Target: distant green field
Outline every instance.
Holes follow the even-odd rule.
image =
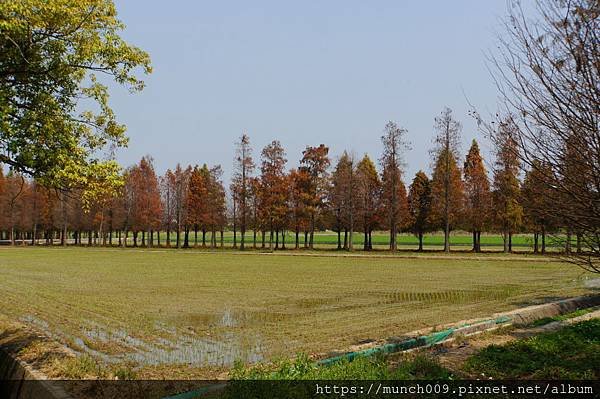
[[[316,246],[323,248],[337,248],[337,232],[315,232],[314,241]],[[472,237],[469,233],[461,232],[451,233],[451,247],[461,250],[470,249],[472,245]],[[482,250],[501,250],[504,244],[501,235],[489,234],[482,234],[481,239]],[[513,248],[520,251],[533,250],[533,236],[529,234],[514,234],[512,241]],[[444,236],[440,232],[424,235],[424,249],[442,249],[444,242]],[[418,249],[418,238],[411,234],[401,234],[396,237],[400,249]],[[389,232],[374,232],[372,236],[372,242],[375,248],[384,249],[389,246]],[[362,249],[364,241],[364,235],[360,232],[354,232],[353,239],[355,249]],[[295,243],[295,233],[286,232],[285,242],[287,247],[293,247]],[[554,237],[548,236],[546,241],[547,249],[555,248],[559,245]],[[224,234],[224,243],[229,246],[233,244],[233,233],[227,230]],[[246,243],[252,245],[253,241],[253,232],[249,230],[246,234]],[[260,246],[262,242],[261,233],[257,232],[257,245]],[[162,231],[161,236],[162,244],[166,243],[166,233]],[[300,247],[304,245],[304,235],[300,233]],[[191,245],[195,242],[193,231],[189,237]],[[176,242],[175,234],[171,233],[171,244]],[[206,242],[209,246],[211,234],[207,233]],[[201,243],[202,239],[201,232],[198,232],[198,242]],[[269,238],[267,233],[265,240],[268,247]],[[220,234],[217,232],[217,242],[220,243]],[[236,238],[239,245],[240,239],[239,231]],[[341,238],[343,246],[344,235],[342,232]],[[272,243],[275,244],[275,236]],[[281,246],[281,235],[279,241]],[[183,234],[181,240],[183,241]],[[541,246],[541,239],[539,245]]]
[[[479,317],[525,305],[585,293],[584,280],[589,277],[576,267],[539,257],[511,256],[487,256],[433,257],[303,256],[249,253],[89,248],[6,248],[0,248],[0,297],[2,301],[0,315],[38,328],[70,347],[105,362],[133,362],[140,366],[185,364],[200,368],[209,365],[230,366],[236,358],[250,363],[279,355],[290,356],[299,351],[310,353],[342,349],[365,340],[395,336],[416,329],[470,318]]]

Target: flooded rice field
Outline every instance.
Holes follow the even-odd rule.
[[[0,250],[0,314],[12,320],[19,320],[57,341],[77,354],[87,354],[107,364],[129,363],[137,367],[179,365],[194,367],[230,367],[237,361],[252,363],[303,352],[310,354],[339,350],[359,342],[396,336],[414,330],[492,314],[528,305],[597,291],[599,285],[577,267],[543,258],[495,260],[442,257],[438,259],[253,255],[242,256],[225,253],[212,254],[190,251],[146,251],[75,248],[63,249],[28,248]]]

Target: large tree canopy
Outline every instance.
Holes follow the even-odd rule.
[[[94,187],[94,182],[99,180],[115,182],[120,167],[106,155],[112,148],[126,146],[125,126],[118,123],[108,103],[108,88],[101,82],[109,78],[133,91],[140,91],[145,84],[135,75],[138,70],[146,74],[151,72],[150,60],[147,53],[127,43],[118,35],[125,25],[117,18],[115,7],[112,0],[15,0],[0,2],[0,161],[15,170],[32,176],[45,184],[66,188],[77,186]]]
[[[491,57],[493,75],[501,95],[501,112],[488,123],[476,111],[474,114],[483,131],[490,135],[499,146],[503,138],[498,127],[508,117],[513,123],[514,146],[522,167],[530,169],[543,165],[537,176],[549,190],[545,194],[551,198],[553,217],[561,220],[568,237],[574,231],[580,240],[581,251],[573,256],[569,255],[570,240],[564,241],[567,258],[591,271],[600,272],[600,33],[600,2],[596,0],[537,0],[535,8],[523,7],[520,0],[513,0],[505,23],[506,34],[500,38],[497,54]]]

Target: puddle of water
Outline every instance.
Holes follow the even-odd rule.
[[[226,309],[222,316],[220,324],[224,327],[236,327],[237,323],[230,309]]]
[[[184,335],[180,335],[176,341],[171,341],[165,340],[161,343],[168,345],[170,348],[155,346],[150,350],[142,351],[137,351],[126,355],[127,358],[143,365],[153,365],[175,363],[179,364],[228,366],[232,365],[236,359],[251,363],[263,360],[263,349],[259,339],[252,343],[246,343],[241,340],[234,334],[227,334],[219,340],[199,338]]]
[[[584,286],[588,288],[600,288],[600,278],[595,278],[593,279],[589,279],[584,282]]]
[[[158,337],[153,343],[131,336],[125,329],[110,329],[94,321],[84,320],[80,336],[68,334],[57,328],[51,327],[48,322],[32,315],[23,316],[21,320],[37,327],[53,338],[63,342],[72,342],[76,348],[70,348],[78,352],[84,352],[107,363],[116,363],[126,361],[132,361],[139,365],[184,364],[195,366],[231,366],[237,359],[247,363],[254,363],[264,360],[265,347],[257,334],[241,333],[232,330],[241,324],[230,309],[226,309],[221,316],[217,317],[217,324],[227,330],[223,333],[209,337],[199,337],[193,334],[177,332],[175,328],[161,323],[154,326],[165,336]],[[123,353],[113,354],[108,354],[90,347],[85,341],[90,341],[115,344],[125,349]]]
[[[31,315],[26,315],[22,317],[19,320],[25,323],[33,325],[38,328],[45,332],[49,332],[49,324],[45,321],[35,316]]]

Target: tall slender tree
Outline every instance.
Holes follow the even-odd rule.
[[[126,188],[129,192],[129,211],[131,219],[131,225],[134,236],[134,245],[137,245],[138,232],[142,232],[142,246],[153,246],[153,232],[160,226],[161,214],[162,214],[158,179],[153,166],[153,161],[151,157],[147,156],[142,158],[139,164],[129,169],[129,171],[126,176],[127,181]],[[105,203],[104,201],[97,206],[103,216]]]
[[[250,185],[250,179],[255,167],[252,157],[252,149],[250,143],[249,135],[243,133],[236,145],[235,170],[233,180],[233,188],[235,191],[235,198],[239,210],[240,232],[240,249],[245,250],[245,235],[247,227],[250,195],[251,190]]]
[[[353,234],[355,222],[356,204],[357,185],[356,178],[355,164],[353,156],[344,151],[340,157],[331,176],[331,184],[330,205],[334,210],[336,221],[336,226],[338,233],[338,250],[341,246],[340,234],[342,229],[344,230],[344,243],[343,248],[350,251],[353,251]]]
[[[431,223],[442,228],[444,232],[444,252],[450,252],[450,231],[459,224],[462,215],[464,202],[464,192],[460,169],[458,165],[458,161],[461,124],[453,118],[451,109],[445,108],[439,117],[435,117],[435,125],[436,135],[434,139],[434,148],[432,152],[434,164],[434,169],[432,177],[432,207],[430,217]]]
[[[519,202],[520,194],[520,183],[518,177],[520,169],[520,162],[518,156],[518,147],[515,138],[515,126],[510,118],[506,118],[499,126],[499,130],[497,135],[498,145],[496,155],[495,167],[493,185],[493,199],[495,214],[495,222],[503,237],[504,245],[504,253],[512,252],[512,234],[522,225],[523,209]]]
[[[363,250],[372,250],[372,231],[378,226],[381,212],[380,200],[381,196],[381,182],[374,163],[366,153],[357,166],[356,174],[357,190],[357,210],[358,222],[362,227],[364,236],[363,245]]]
[[[184,234],[187,229],[186,225],[187,213],[188,210],[187,205],[188,204],[187,199],[190,174],[191,174],[191,166],[186,167],[185,169],[178,163],[172,174],[172,181],[171,183],[173,188],[174,202],[174,207],[176,234],[176,247],[181,249],[181,233],[183,228]]]
[[[223,232],[226,222],[226,198],[225,189],[222,182],[222,175],[223,173],[220,165],[216,165],[209,170],[208,190],[207,206],[209,213],[209,220],[208,224],[211,230],[211,247],[215,248],[217,245],[216,233],[218,229],[220,233],[221,246],[223,246]]]
[[[305,169],[292,169],[288,175],[289,184],[288,185],[289,190],[288,201],[289,204],[291,224],[295,234],[295,249],[299,249],[299,236],[301,231],[305,231],[305,237],[309,227],[309,215],[307,209],[307,205],[309,201],[310,176]],[[305,246],[307,244],[305,238]]]
[[[194,231],[194,246],[198,246],[198,231],[201,227],[205,229],[208,211],[208,168],[206,164],[203,167],[195,166],[192,170],[189,177],[187,199],[187,223],[192,226]],[[206,244],[203,241],[203,246]]]
[[[283,228],[285,219],[287,212],[287,203],[288,191],[285,167],[287,161],[285,152],[279,141],[275,140],[263,148],[261,155],[260,198],[260,212],[265,223],[269,230],[269,246],[271,249],[274,234]],[[278,241],[275,246],[278,247]]]
[[[540,252],[539,238],[541,237],[541,251],[543,255],[546,251],[546,234],[552,230],[556,218],[554,216],[555,212],[552,197],[552,188],[546,184],[551,178],[553,172],[550,166],[539,161],[535,161],[530,169],[526,172],[522,187],[520,201],[523,207],[523,222],[529,231],[532,231],[534,235],[534,253]]]
[[[301,165],[299,169],[309,177],[308,185],[305,189],[305,208],[309,216],[309,248],[314,249],[314,235],[317,219],[325,207],[328,183],[328,175],[327,171],[330,164],[330,160],[328,156],[329,148],[322,143],[317,147],[307,146],[303,152],[303,156],[300,162]]]
[[[412,231],[418,238],[419,242],[418,247],[418,251],[423,251],[423,237],[426,232],[430,230],[429,216],[431,205],[431,188],[430,181],[426,174],[422,171],[418,171],[409,187],[408,202],[410,217],[410,227]]]
[[[490,184],[477,141],[474,139],[466,157],[463,169],[464,176],[465,198],[465,208],[464,221],[465,227],[471,231],[473,236],[473,252],[481,252],[481,233],[486,227],[489,222],[492,206]]]
[[[406,200],[406,191],[402,182],[403,152],[409,148],[409,144],[406,139],[407,130],[398,126],[395,122],[390,121],[385,125],[384,134],[381,138],[383,146],[383,152],[380,160],[382,168],[382,179],[384,210],[390,233],[390,250],[395,251],[397,248],[397,235],[401,212],[402,208],[407,209],[407,202],[401,203],[403,199],[397,193],[404,191],[404,200]]]
[[[175,186],[174,181],[175,179],[173,171],[168,169],[160,179],[160,189],[163,213],[162,218],[162,225],[166,233],[166,246],[171,247],[171,233],[173,229],[173,225],[175,218],[175,194],[174,196]]]
[[[554,194],[553,197],[557,199],[557,203],[562,209],[561,214],[570,216],[563,216],[560,222],[566,231],[566,237],[564,240],[564,247],[566,255],[571,255],[572,249],[572,237],[574,233],[576,237],[576,253],[582,255],[582,238],[584,229],[578,226],[577,220],[572,216],[581,212],[581,203],[573,199],[573,193],[584,193],[590,191],[590,186],[589,182],[590,174],[590,168],[586,165],[586,161],[582,159],[591,155],[587,149],[581,150],[587,146],[581,145],[580,134],[572,133],[565,140],[558,162],[557,171],[560,177],[560,181],[554,180],[554,184],[549,185],[552,187],[560,187],[565,191]]]

